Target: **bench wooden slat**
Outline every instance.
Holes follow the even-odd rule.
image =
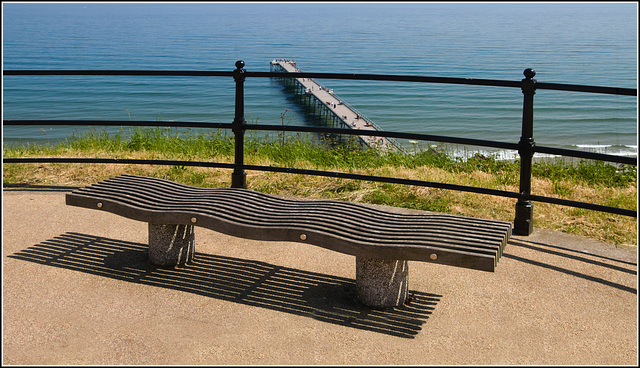
[[[191,224],[191,218],[195,217],[198,221],[193,225],[205,227],[230,235],[259,240],[302,241],[299,236],[304,233],[306,237],[305,242],[349,254],[370,258],[416,260],[493,271],[510,235],[511,224],[506,222],[480,219],[444,214],[399,214],[349,202],[292,200],[243,189],[227,188],[197,188],[166,180],[130,175],[122,175],[77,190],[67,195],[67,204],[95,209],[98,201],[102,202],[102,210],[115,213],[132,219],[160,224]],[[429,257],[434,253],[438,255],[437,261]]]
[[[344,222],[324,216],[313,214],[313,221],[301,221],[297,220],[304,213],[299,213],[294,216],[285,216],[281,214],[270,213],[264,214],[247,211],[243,208],[232,208],[223,203],[216,203],[212,201],[194,202],[184,202],[179,205],[171,204],[160,204],[151,200],[138,199],[135,203],[137,207],[150,210],[173,211],[188,208],[194,213],[208,214],[211,208],[216,208],[215,214],[209,213],[246,226],[264,227],[285,226],[296,228],[322,230],[328,232],[333,232],[344,237],[351,238],[356,241],[363,241],[363,238],[369,238],[374,234],[379,244],[393,244],[418,242],[424,245],[430,245],[444,247],[450,245],[453,249],[465,244],[465,249],[470,249],[492,255],[496,249],[486,239],[477,239],[474,243],[467,236],[463,239],[437,231],[420,229],[416,230],[410,229],[400,231],[396,229],[392,232],[388,229],[378,230],[377,229],[364,231],[356,227],[346,227]],[[110,194],[106,194],[100,198],[116,201],[120,199],[118,197]],[[177,220],[167,220],[174,224]],[[158,199],[159,202],[166,201]]]
[[[250,197],[257,203],[262,200],[260,203],[266,206],[276,205],[279,207],[289,206],[309,208],[315,206],[320,206],[324,208],[330,206],[343,209],[355,209],[353,215],[366,214],[372,214],[384,218],[401,218],[405,221],[411,218],[421,219],[426,217],[430,218],[453,219],[460,218],[460,216],[433,213],[424,215],[397,213],[384,211],[354,203],[338,201],[322,200],[320,201],[308,200],[301,201],[271,196],[263,193],[252,191],[247,191],[242,195],[248,198]],[[95,186],[107,183],[118,183],[121,187],[128,183],[132,188],[143,187],[145,182],[149,183],[148,188],[160,193],[164,192],[168,195],[172,195],[177,199],[181,199],[180,195],[184,194],[194,197],[200,196],[205,197],[209,196],[214,192],[217,196],[221,193],[227,192],[234,196],[237,195],[237,190],[230,188],[201,188],[193,187],[167,180],[129,175],[123,175],[94,184]],[[484,226],[496,228],[503,228],[510,223],[490,220],[467,217],[465,218],[466,224],[475,223]],[[169,187],[173,191],[167,191]]]
[[[384,219],[400,218],[404,221],[414,218],[419,220],[426,217],[454,220],[460,216],[433,213],[425,215],[407,214],[384,211],[354,203],[338,201],[334,201],[324,200],[320,201],[308,200],[302,201],[270,196],[263,193],[251,191],[245,191],[244,196],[257,202],[262,200],[262,204],[267,205],[276,204],[278,208],[288,206],[309,208],[315,206],[320,206],[324,208],[330,206],[346,210],[354,210],[353,214],[356,215],[366,214],[367,216],[374,215]],[[236,195],[235,190],[230,188],[217,188],[213,189],[203,188],[197,188],[169,181],[163,182],[161,187],[153,188],[160,191],[171,186],[177,195],[182,194],[188,194],[191,196],[208,196],[213,192],[217,194],[225,191]],[[467,224],[473,223],[492,228],[503,228],[509,224],[504,222],[467,217],[465,220]],[[131,184],[135,187],[142,183],[131,179]],[[121,178],[120,177],[109,179],[109,180]],[[166,194],[172,195],[171,191]],[[119,183],[124,184],[125,180]],[[139,177],[132,177],[135,179]]]
[[[149,198],[156,206],[163,202],[167,202],[169,207],[174,203],[183,202],[179,205],[192,205],[196,206],[200,204],[204,204],[207,202],[195,203],[191,202],[191,199],[185,199],[185,193],[181,193],[178,197],[171,198],[165,194],[160,198]],[[374,222],[375,218],[370,216],[366,218],[367,222],[360,222],[358,226],[367,227],[373,231],[377,228],[382,230],[379,232],[389,231],[393,224],[388,221],[380,221],[375,224],[375,228],[367,224],[370,222]],[[428,222],[425,222],[425,218],[422,218],[414,224],[419,224],[422,226],[418,230],[433,228],[440,228],[442,224],[440,223],[432,217],[430,217]],[[245,207],[254,207],[250,215],[253,216],[259,216],[262,208],[253,206],[254,205],[250,203],[243,204],[238,210],[241,211]],[[412,224],[407,221],[403,221],[395,225],[405,232],[413,231]],[[139,190],[139,187],[124,188],[121,184],[117,188],[126,192],[122,195],[129,196],[135,194],[134,192]],[[495,236],[487,236],[487,229],[481,229],[482,232],[479,232],[476,240],[482,242],[482,238],[488,237],[492,240],[495,240]],[[450,216],[450,218],[456,219],[460,222],[459,226],[465,225],[467,219],[463,218],[457,218]],[[221,190],[214,192],[209,192],[209,197],[215,194],[215,198],[221,198]],[[356,215],[349,212],[347,219],[343,217],[341,225],[343,225],[349,222],[349,217]],[[471,233],[471,230],[460,230],[452,233],[459,236],[461,232]],[[152,191],[142,191],[136,196],[143,197]],[[304,210],[299,204],[298,206],[303,213],[314,213],[313,210]],[[238,202],[238,193],[231,193],[231,197]],[[267,212],[269,216],[278,216],[278,212],[271,211]],[[114,193],[113,187],[105,188],[108,193]],[[287,216],[291,216],[293,214],[291,211],[287,211]],[[498,237],[503,238],[505,233],[500,233]],[[449,232],[448,230],[440,230],[444,233]],[[448,228],[453,228],[451,224]],[[325,209],[324,213],[329,212]],[[345,214],[342,212],[337,215]],[[260,204],[264,206],[268,204]],[[239,211],[236,215],[240,215]],[[407,220],[406,216],[403,220]],[[306,209],[306,202],[304,208]],[[95,190],[99,190],[96,187]],[[233,203],[230,200],[229,203]],[[356,208],[358,211],[360,208]],[[330,220],[333,217],[329,217]],[[335,217],[339,216],[333,215]]]
[[[412,228],[388,227],[383,224],[375,227],[369,224],[357,223],[349,219],[341,218],[339,213],[330,213],[318,211],[287,211],[286,215],[281,213],[265,211],[259,211],[249,208],[245,208],[236,203],[229,205],[230,201],[203,200],[198,202],[192,201],[183,201],[179,204],[171,203],[164,203],[167,199],[145,199],[139,198],[136,203],[143,208],[147,203],[149,209],[177,210],[183,208],[189,208],[195,212],[211,212],[209,208],[215,208],[217,215],[229,214],[237,222],[243,220],[254,224],[261,223],[267,225],[284,221],[293,225],[302,216],[313,216],[313,223],[321,223],[323,227],[334,228],[341,232],[362,232],[375,235],[382,238],[395,239],[399,236],[405,239],[410,239],[415,237],[438,236],[444,240],[451,239],[467,243],[473,243],[469,239],[473,239],[478,247],[486,246],[492,248],[498,236],[488,239],[479,235],[474,238],[465,233],[465,240],[461,240],[457,233],[437,228],[442,225],[430,223],[423,228]],[[118,200],[117,196],[111,196],[111,200]],[[104,198],[108,198],[109,194],[105,193]]]
[[[131,195],[135,194],[141,198],[150,196],[154,203],[165,202],[168,206],[177,205],[186,205],[228,200],[228,206],[234,206],[239,211],[251,209],[250,215],[256,216],[265,215],[270,218],[281,216],[288,218],[297,214],[315,214],[330,221],[340,217],[340,224],[345,225],[353,223],[372,232],[386,233],[395,229],[401,229],[404,233],[417,231],[421,233],[425,230],[436,229],[440,233],[445,234],[474,236],[474,240],[481,242],[486,238],[491,244],[498,238],[502,239],[504,235],[504,230],[511,225],[507,223],[491,224],[500,232],[490,233],[485,226],[486,222],[475,227],[468,222],[477,219],[448,215],[411,215],[399,217],[392,217],[384,216],[390,213],[381,211],[371,212],[369,216],[363,216],[359,213],[370,208],[361,205],[343,206],[341,202],[333,201],[306,201],[284,202],[280,202],[275,205],[267,199],[252,196],[250,201],[242,200],[234,189],[214,189],[203,192],[202,201],[193,204],[193,196],[191,192],[184,191],[179,193],[164,192],[161,188],[152,187],[144,188],[139,185],[128,185],[124,183],[118,185],[118,189],[123,191],[123,195]],[[104,187],[109,194],[114,191],[114,187]],[[248,191],[241,196],[257,194]],[[221,206],[225,203],[216,203],[215,206]],[[281,206],[280,203],[287,203],[289,206]],[[412,229],[411,225],[420,225]],[[441,226],[447,224],[446,229]],[[286,214],[281,213],[286,209]],[[99,191],[98,186],[94,190]]]

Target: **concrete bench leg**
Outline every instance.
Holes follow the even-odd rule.
[[[151,264],[159,266],[184,266],[192,261],[195,253],[195,245],[194,226],[181,224],[175,225],[162,225],[149,223],[149,257]]]
[[[408,296],[408,261],[404,260],[385,260],[356,257],[356,282],[357,294],[360,301],[366,305],[374,307],[394,307],[403,305]]]

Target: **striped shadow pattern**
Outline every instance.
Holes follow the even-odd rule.
[[[196,254],[196,261],[187,268],[171,269],[152,266],[149,262],[146,244],[137,243],[80,233],[68,232],[9,255],[10,258],[150,287],[180,291],[188,298],[188,294],[198,295],[218,300],[310,318],[321,322],[403,338],[415,339],[444,296],[412,290],[409,302],[399,307],[382,309],[365,306],[356,298],[356,286],[353,279],[296,269],[254,260],[199,253]]]

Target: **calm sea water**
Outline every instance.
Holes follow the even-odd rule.
[[[521,80],[524,68],[535,68],[537,81],[637,88],[637,3],[606,3],[473,4],[453,3],[351,3],[221,3],[161,4],[3,3],[3,69],[97,69],[234,70],[235,60],[244,59],[248,71],[268,71],[271,58],[293,58],[304,72],[375,73],[511,80]],[[229,122],[233,121],[234,84],[231,78],[151,77],[3,76],[3,119],[89,119]],[[516,88],[340,80],[319,80],[385,130],[444,135],[517,142],[521,134],[522,92]],[[534,134],[537,144],[633,155],[637,153],[637,97],[539,90],[535,96]],[[267,79],[249,78],[245,84],[246,119],[268,124],[281,124],[281,114],[286,111],[286,124],[303,125],[312,123],[277,82]],[[79,128],[3,126],[3,144],[32,143],[63,140]]]

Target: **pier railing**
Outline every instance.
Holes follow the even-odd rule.
[[[88,120],[3,120],[3,125],[64,125],[87,126],[157,126],[206,128],[231,130],[234,134],[235,148],[234,163],[186,161],[94,158],[3,158],[3,163],[103,163],[196,166],[232,169],[231,187],[247,188],[246,171],[250,170],[311,175],[429,187],[507,197],[516,199],[514,225],[514,234],[529,235],[533,230],[533,201],[593,210],[628,216],[637,217],[637,211],[609,206],[531,194],[532,157],[537,153],[542,153],[630,165],[637,165],[637,158],[540,146],[536,145],[533,136],[533,101],[536,91],[542,89],[633,96],[637,96],[637,89],[537,82],[534,78],[535,70],[526,69],[522,81],[511,81],[482,79],[372,74],[248,72],[243,61],[238,61],[234,71],[171,71],[127,70],[3,70],[3,76],[22,75],[36,76],[41,75],[175,76],[196,77],[232,77],[236,83],[235,96],[235,117],[232,123]],[[362,130],[320,127],[248,124],[244,115],[244,83],[247,78],[301,78],[366,80],[475,85],[519,88],[523,94],[522,133],[519,142],[514,143],[446,136],[398,132]],[[305,132],[362,136],[370,136],[440,142],[497,148],[517,151],[520,158],[519,192],[515,192],[455,184],[337,172],[244,164],[244,136],[248,130],[288,132]]]

